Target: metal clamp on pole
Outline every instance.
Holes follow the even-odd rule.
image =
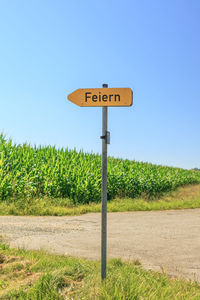
[[[102,136],[100,136],[100,139],[105,139],[105,143],[108,144],[110,144],[110,132],[108,131],[106,131],[106,135]]]

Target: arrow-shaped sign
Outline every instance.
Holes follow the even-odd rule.
[[[69,100],[75,104],[82,107],[92,107],[113,106],[131,106],[132,104],[133,94],[131,89],[129,88],[93,88],[89,89],[78,89],[68,95],[68,100]]]

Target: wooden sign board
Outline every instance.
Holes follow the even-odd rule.
[[[82,107],[94,107],[113,106],[111,107],[118,106],[116,107],[125,106],[130,106],[132,105],[133,93],[131,89],[129,88],[93,88],[89,89],[78,89],[68,95],[68,100],[69,100],[75,104]]]

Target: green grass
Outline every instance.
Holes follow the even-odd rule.
[[[14,203],[21,199],[33,199],[33,198],[46,200],[50,198],[68,198],[74,205],[87,204],[92,202],[99,203],[101,198],[101,156],[97,154],[78,152],[76,150],[60,149],[53,147],[33,147],[27,144],[19,145],[13,144],[11,140],[8,140],[0,133],[0,202],[7,201],[13,199]],[[173,190],[180,186],[197,183],[200,183],[200,172],[196,171],[191,171],[178,168],[167,167],[139,162],[108,157],[108,200],[119,198],[137,198],[144,194],[151,197],[160,195],[161,193]]]
[[[200,299],[200,287],[198,283],[168,277],[165,273],[161,274],[153,271],[147,271],[142,268],[141,264],[137,261],[124,262],[119,259],[113,259],[108,262],[107,273],[107,279],[102,283],[100,277],[100,263],[67,256],[61,256],[49,254],[45,252],[10,249],[9,246],[0,242],[0,299],[33,299],[31,300],[56,299],[102,299],[130,300],[137,299],[150,299],[154,300],[159,299]]]
[[[108,202],[107,207],[108,212],[142,211],[175,209],[198,208],[200,207],[200,185],[188,185],[190,186],[179,187],[176,191],[165,193],[162,197],[156,198],[144,198],[129,199],[131,198],[123,199],[115,199]],[[79,215],[87,213],[96,212],[101,212],[101,203],[92,203],[81,205],[74,205],[70,199],[54,198],[48,198],[44,199],[42,198],[40,199],[18,199],[18,201],[5,201],[0,203],[0,215],[52,215],[56,216],[73,215]]]

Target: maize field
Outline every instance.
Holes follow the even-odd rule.
[[[85,153],[82,151],[78,152],[74,150],[62,149],[58,149],[49,146],[45,147],[33,147],[27,144],[19,145],[13,144],[12,140],[8,140],[0,133],[0,200],[12,199],[32,197],[39,197],[68,198],[72,200],[74,204],[94,202],[99,202],[101,198],[101,155]],[[150,196],[154,196],[166,191],[174,190],[176,187],[188,184],[200,183],[200,173],[196,171],[185,170],[180,168],[167,167],[153,164],[113,158],[109,156],[108,161],[108,200],[117,197],[127,197],[134,198],[144,194]]]

